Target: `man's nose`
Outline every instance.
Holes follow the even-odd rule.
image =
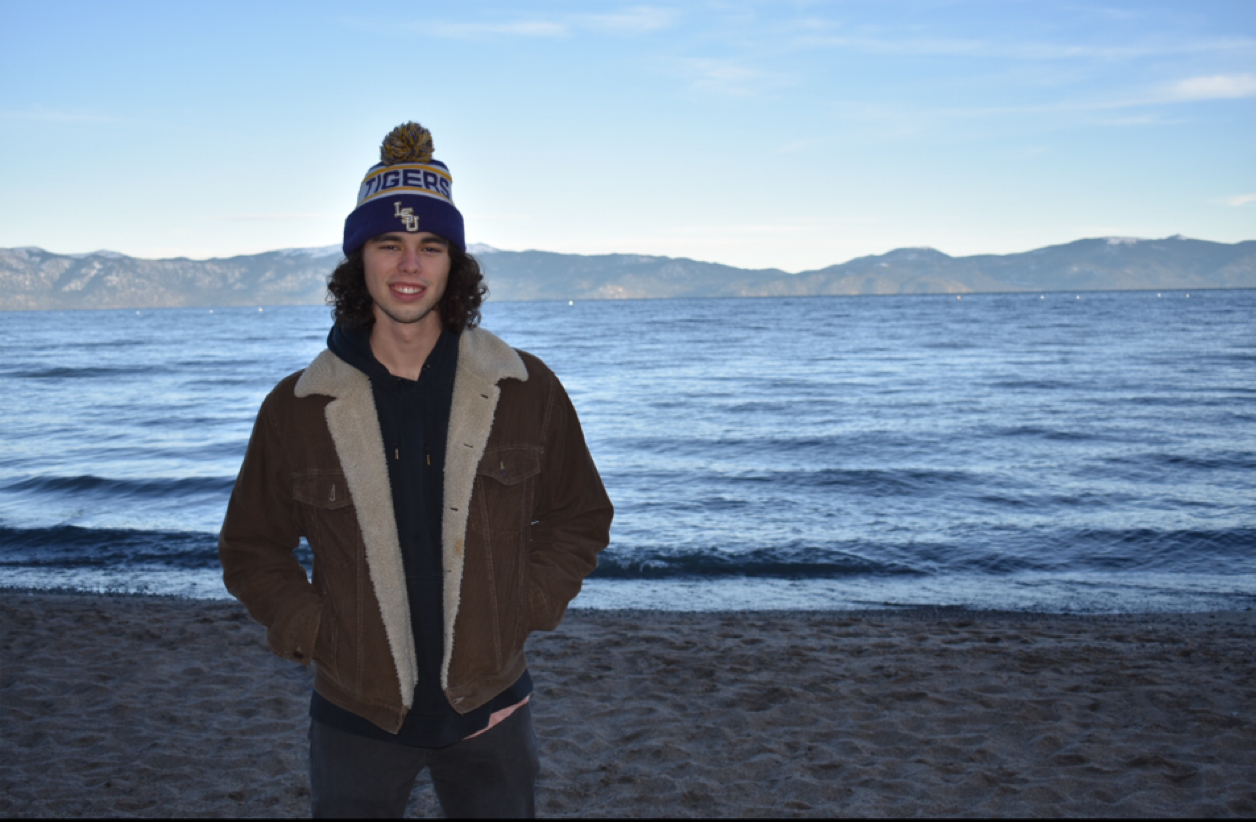
[[[420,267],[420,257],[418,249],[404,249],[401,262],[401,266],[404,270],[411,271],[417,271]]]

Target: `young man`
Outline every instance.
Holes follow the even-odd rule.
[[[533,816],[537,755],[528,702],[532,686],[523,651],[530,631],[555,629],[608,540],[612,510],[570,402],[558,380],[540,361],[476,327],[485,290],[476,260],[466,254],[462,216],[452,203],[449,169],[432,158],[431,135],[409,122],[385,138],[380,163],[369,170],[344,229],[344,260],[329,282],[336,318],[326,349],[304,370],[281,381],[262,404],[218,542],[226,587],[267,630],[267,644],[277,655],[315,666],[309,747],[314,816],[401,816],[418,772],[429,767],[439,800],[449,816]],[[304,536],[315,553],[310,581],[292,553]]]

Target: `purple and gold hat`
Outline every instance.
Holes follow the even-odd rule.
[[[389,232],[430,232],[440,236],[465,251],[463,217],[453,203],[451,190],[452,180],[449,170],[442,162],[432,159],[433,147],[431,133],[416,122],[408,122],[393,129],[381,144],[381,162],[369,169],[360,187],[355,208],[345,220],[343,250],[346,258],[373,237]]]

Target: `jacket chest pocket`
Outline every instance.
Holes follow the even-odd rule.
[[[304,533],[314,551],[316,565],[319,561],[340,565],[354,564],[356,558],[359,535],[355,509],[342,471],[331,469],[311,469],[292,474],[292,495],[297,507]]]
[[[540,473],[540,449],[536,447],[520,446],[488,449],[478,465],[474,491],[473,522],[484,530],[521,530],[530,525],[535,491],[535,479]]]

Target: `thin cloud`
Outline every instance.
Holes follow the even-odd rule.
[[[1187,78],[1157,89],[1144,96],[1076,104],[1063,104],[1068,108],[1096,110],[1117,109],[1212,100],[1237,99],[1256,96],[1256,75],[1246,73],[1233,75],[1218,75]]]
[[[844,49],[872,54],[896,56],[987,57],[1005,59],[1044,60],[1092,59],[1115,60],[1182,54],[1205,53],[1256,48],[1256,39],[1245,37],[1216,38],[1174,43],[1149,43],[1125,45],[1078,45],[1024,42],[1013,43],[948,37],[920,38],[874,37],[858,35],[805,35],[797,40],[800,46]]]
[[[695,88],[722,93],[739,95],[751,93],[752,86],[763,76],[761,72],[740,66],[730,61],[696,59],[689,62],[696,77],[692,82]]]
[[[646,6],[636,6],[617,13],[584,15],[575,18],[578,24],[583,27],[614,34],[642,34],[671,27],[680,15],[675,9]]]
[[[1189,119],[1165,117],[1159,114],[1122,115],[1102,117],[1094,122],[1097,124],[1118,127],[1136,127],[1174,125],[1189,122]]]
[[[780,75],[748,67],[734,60],[724,59],[692,58],[679,62],[679,72],[688,77],[690,87],[697,91],[724,96],[742,97],[755,95],[771,87],[777,87],[785,83],[784,78]]]
[[[896,131],[902,134],[912,133],[925,124],[1020,115],[1065,114],[1113,114],[1102,119],[1103,124],[1117,126],[1140,126],[1176,124],[1184,121],[1153,111],[1118,114],[1133,109],[1168,106],[1205,100],[1238,99],[1256,96],[1256,74],[1240,74],[1189,78],[1139,94],[1106,99],[1068,100],[1023,105],[926,108],[844,101],[834,103],[837,109],[853,120],[897,126]]]
[[[1256,194],[1243,194],[1226,198],[1222,201],[1227,205],[1233,207],[1238,207],[1246,205],[1250,203],[1256,202]]]
[[[447,39],[480,39],[493,36],[541,39],[565,38],[583,31],[594,31],[607,34],[626,35],[638,35],[671,27],[679,15],[674,9],[650,6],[635,6],[611,13],[574,15],[552,19],[531,19],[508,21],[457,22],[428,21],[422,24],[423,32]]]
[[[1256,75],[1247,73],[1234,75],[1219,75],[1188,78],[1177,82],[1168,87],[1166,97],[1171,100],[1188,101],[1219,99],[1233,99],[1256,96]]]
[[[529,38],[558,38],[568,36],[571,32],[570,27],[563,23],[548,21],[519,21],[503,23],[454,23],[432,22],[422,24],[424,31],[438,37],[450,39],[476,39],[486,36],[499,35]]]
[[[901,40],[855,36],[828,35],[822,36],[811,35],[799,38],[799,44],[803,46],[837,48],[881,55],[904,56],[957,56],[978,54],[989,47],[981,41],[939,38]]]

